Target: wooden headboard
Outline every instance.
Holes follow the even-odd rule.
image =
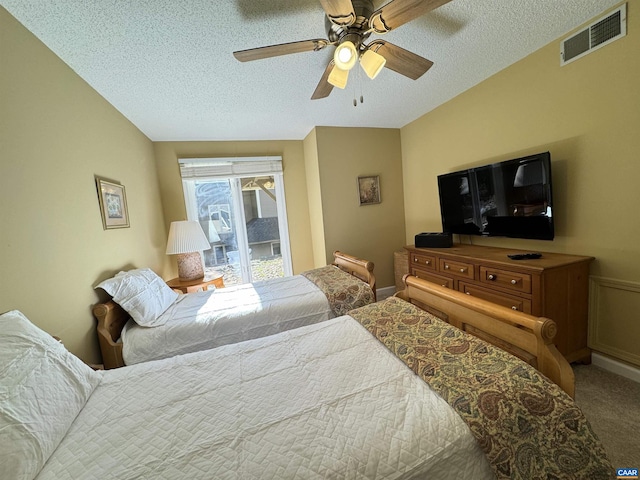
[[[107,301],[109,302],[97,304],[93,307],[92,312],[98,321],[97,330],[99,342],[105,370],[125,366],[122,353],[122,342],[119,341],[122,330],[131,316],[117,304],[111,300]]]
[[[342,270],[358,278],[371,286],[374,296],[374,300],[376,297],[376,283],[375,276],[373,272],[374,268],[374,263],[370,261],[364,260],[344,253],[339,251],[334,251],[334,264]]]
[[[395,295],[430,312],[458,328],[476,336],[520,358],[534,367],[558,385],[573,398],[575,391],[575,377],[570,365],[557,349],[553,343],[557,329],[554,320],[542,317],[536,317],[483,300],[462,293],[410,275],[406,275],[402,278],[407,288]]]

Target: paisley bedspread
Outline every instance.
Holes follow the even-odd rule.
[[[580,409],[568,395],[532,367],[509,354],[448,324],[407,302],[393,297],[364,307],[349,313],[436,391],[465,421],[486,455],[498,479],[615,479],[615,472],[609,461],[603,448]]]
[[[301,274],[316,285],[326,296],[332,311],[335,316],[339,316],[347,314],[351,310],[367,305],[375,301],[373,292],[369,285],[362,281],[332,265],[323,267],[308,271]]]

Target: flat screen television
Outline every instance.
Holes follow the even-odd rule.
[[[438,176],[438,183],[443,231],[456,234],[467,235],[500,236],[519,238],[553,240],[554,234],[550,152],[543,153],[445,174]]]

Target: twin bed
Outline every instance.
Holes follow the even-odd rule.
[[[212,349],[112,370],[94,372],[16,311],[0,316],[0,358],[3,365],[0,426],[0,478],[70,479],[85,478],[165,478],[169,479],[252,478],[427,478],[450,479],[520,478],[593,479],[616,478],[602,446],[572,398],[574,384],[571,368],[552,344],[554,322],[511,311],[407,275],[402,298],[393,297],[355,309],[346,315],[264,337]],[[525,358],[525,362],[477,337],[485,337]],[[38,438],[46,430],[46,440]]]
[[[136,277],[123,273],[98,285],[113,296],[113,300],[95,305],[92,312],[98,320],[97,331],[104,365],[107,369],[175,356],[269,335],[322,321],[345,314],[351,310],[375,301],[375,279],[373,263],[336,250],[333,264],[298,275],[219,289],[180,295],[174,293],[152,272],[143,272]],[[156,312],[148,312],[160,304],[164,305]],[[136,282],[136,288],[131,288],[131,282]]]

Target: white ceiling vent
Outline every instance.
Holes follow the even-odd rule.
[[[611,13],[596,20],[589,26],[561,42],[561,65],[565,65],[585,55],[626,35],[626,5],[625,3]]]

